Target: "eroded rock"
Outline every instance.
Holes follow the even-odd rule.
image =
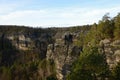
[[[60,80],[65,80],[67,74],[70,73],[72,64],[75,60],[77,60],[80,54],[81,50],[82,49],[76,46],[72,45],[69,46],[68,53],[67,50],[67,46],[63,44],[55,44],[54,53],[52,50],[52,45],[50,45],[48,46],[47,55],[47,60],[53,59],[55,61],[56,67],[57,78]],[[74,57],[73,55],[74,53]]]

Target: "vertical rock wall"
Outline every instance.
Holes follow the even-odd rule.
[[[77,60],[78,56],[79,57],[81,50],[79,47],[75,47],[74,45],[70,45],[67,53],[67,46],[63,44],[55,44],[54,48],[54,52],[52,49],[53,46],[51,45],[48,46],[47,55],[47,60],[54,60],[55,64],[56,64],[56,68],[57,78],[60,80],[65,80],[66,75],[69,73],[70,73],[71,69],[70,71],[73,62],[76,60]],[[74,54],[73,51],[73,50],[75,50]],[[74,55],[75,56],[72,55],[73,53]]]

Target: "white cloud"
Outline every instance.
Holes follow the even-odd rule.
[[[120,11],[120,7],[119,6],[117,7],[103,9],[91,8],[74,8],[58,9],[59,10],[53,9],[37,10],[32,10],[16,11],[10,12],[6,14],[2,15],[0,15],[0,24],[9,24],[20,25],[37,26],[44,26],[42,27],[50,26],[48,27],[53,26],[71,26],[76,25],[91,24],[95,22],[99,22],[97,21],[100,20],[105,13],[110,12],[110,13],[112,17],[116,15]]]

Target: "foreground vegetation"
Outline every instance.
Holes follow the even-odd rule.
[[[85,35],[81,34],[80,37],[81,39],[76,43],[83,46],[85,46],[83,51],[80,56],[78,60],[73,64],[72,71],[67,77],[67,80],[97,80],[120,80],[120,63],[117,64],[116,67],[115,67],[111,70],[110,70],[108,65],[106,61],[106,57],[105,56],[104,51],[99,51],[99,44],[100,40],[105,39],[109,39],[113,41],[114,40],[119,40],[120,38],[120,12],[116,17],[112,18],[110,18],[108,14],[105,14],[102,19],[102,21],[101,19],[97,25],[96,23],[92,25],[91,30],[86,34],[88,35]],[[89,42],[89,47],[88,45]],[[104,50],[104,45],[103,48]]]

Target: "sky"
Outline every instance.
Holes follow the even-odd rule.
[[[107,13],[110,13],[110,16],[113,17],[117,15],[120,11],[120,0],[0,0],[0,25],[21,25],[35,27],[67,27],[71,26],[84,25],[96,23],[100,20],[101,20],[103,15]]]

